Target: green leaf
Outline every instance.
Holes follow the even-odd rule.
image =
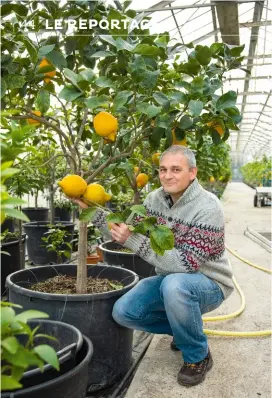
[[[189,104],[188,105],[190,112],[193,117],[199,116],[201,113],[203,109],[203,102],[198,100],[190,100]]]
[[[84,78],[82,79],[89,81],[87,82],[92,82],[93,78],[94,80],[95,74],[92,70],[93,69],[88,68],[85,70],[80,72],[80,75]]]
[[[156,85],[160,72],[161,71],[157,70],[155,71],[146,71],[141,74],[141,79],[140,84],[142,87],[150,89],[156,86]]]
[[[15,316],[15,321],[17,322],[21,322],[25,323],[30,319],[42,318],[46,318],[50,317],[46,313],[36,310],[27,310]]]
[[[106,77],[106,76],[102,76],[97,79],[96,78],[95,84],[100,87],[105,88],[109,87],[111,88],[115,88],[115,82],[109,78]]]
[[[7,84],[4,78],[2,76],[1,78],[1,83],[0,81],[1,89],[1,98],[3,98],[8,88]]]
[[[237,93],[234,91],[229,91],[220,97],[219,97],[216,104],[216,108],[219,109],[217,110],[224,109],[232,107],[235,107],[237,99]]]
[[[143,102],[136,105],[137,110],[138,110],[143,113],[150,117],[148,118],[152,118],[155,116],[161,111],[161,107],[156,107],[158,106],[148,104]]]
[[[21,384],[15,379],[10,376],[1,375],[1,390],[4,391],[11,390],[15,390],[20,388],[24,386]]]
[[[138,54],[148,56],[156,56],[160,54],[160,49],[157,47],[151,45],[145,44],[138,44],[134,50],[132,51],[136,54]]]
[[[35,105],[36,103],[36,108],[41,111],[42,114],[45,114],[48,110],[50,106],[50,94],[48,91],[44,90],[39,90],[38,94],[36,98]]]
[[[95,214],[97,210],[97,207],[89,207],[88,209],[84,209],[82,210],[80,215],[79,218],[80,221],[87,221],[85,222],[91,221],[91,220]]]
[[[150,238],[152,235],[152,238],[156,243],[159,247],[165,250],[172,250],[174,247],[174,235],[172,231],[167,227],[163,225],[158,225],[151,233]]]
[[[18,348],[18,344],[19,345],[17,340],[16,337],[12,336],[10,336],[2,340],[1,345],[3,347],[10,353],[13,354],[15,354]]]
[[[186,67],[188,74],[197,75],[201,68],[201,66],[197,60],[198,59],[192,58],[190,58],[187,63],[186,66]]]
[[[156,127],[162,128],[165,129],[169,128],[172,122],[172,120],[169,114],[162,114],[164,115],[159,114],[156,118]]]
[[[106,216],[106,218],[107,222],[120,223],[124,223],[126,221],[122,213],[112,213]]]
[[[245,47],[245,45],[240,45],[242,46],[235,46],[230,48],[230,52],[231,56],[235,57],[239,57],[240,55],[243,51]]]
[[[50,44],[52,45],[48,45],[40,47],[38,53],[38,57],[41,58],[50,53],[55,48],[55,44]]]
[[[28,13],[28,8],[25,6],[21,4],[17,4],[19,3],[13,5],[13,11],[17,14],[22,17],[26,17]]]
[[[136,47],[130,44],[126,41],[121,38],[122,37],[117,37],[116,41],[116,45],[117,51],[124,50],[128,50],[126,51],[132,52],[134,49]]]
[[[12,13],[13,12],[13,8],[14,4],[3,4],[1,7],[1,16],[2,18]]]
[[[110,44],[116,47],[116,42],[114,38],[110,35],[100,35],[99,38],[103,41],[105,41]]]
[[[5,308],[1,308],[1,325],[8,324],[8,325],[12,323],[15,317],[15,312],[12,308],[8,307],[3,307]]]
[[[181,92],[175,91],[177,92],[170,92],[169,95],[170,99],[171,97],[170,103],[171,105],[175,105],[184,104],[186,100],[186,94],[185,94]]]
[[[91,97],[87,99],[84,100],[84,102],[88,108],[92,109],[96,109],[94,108],[107,104],[109,101],[108,97],[104,95],[97,97]]]
[[[23,40],[23,42],[30,56],[31,61],[34,63],[36,63],[38,59],[38,56],[37,49],[32,42],[28,38],[24,37]]]
[[[40,358],[57,370],[59,370],[59,363],[57,355],[54,349],[48,345],[44,344],[42,345],[37,346],[32,350],[37,354],[38,354]]]
[[[22,88],[24,85],[26,81],[24,77],[19,75],[8,75],[6,78],[6,82],[9,89]]]
[[[16,198],[10,197],[1,201],[1,206],[4,205],[15,205],[13,206],[21,205],[26,203],[26,201],[19,198]]]
[[[63,88],[59,94],[59,98],[62,99],[67,100],[65,101],[70,102],[74,100],[83,94],[82,93],[82,92],[77,90],[76,87],[71,86],[67,86]]]
[[[199,76],[196,76],[191,83],[191,91],[194,93],[198,93],[202,94],[203,92],[204,85],[204,81],[203,77]]]
[[[217,131],[213,129],[211,133],[213,142],[216,146],[217,145],[221,143],[221,139],[220,135]]]
[[[6,216],[9,216],[14,218],[20,220],[28,222],[29,220],[29,218],[22,212],[16,209],[6,208],[5,209],[4,213],[5,211]]]
[[[126,104],[130,96],[131,97],[133,94],[133,92],[125,90],[126,91],[122,91],[118,92],[118,93],[114,99],[113,103],[113,107],[115,111],[116,110],[120,107]]]
[[[4,169],[3,169],[1,173],[1,177],[5,177],[6,178],[11,176],[19,172],[20,172],[20,170],[15,168],[6,168]]]
[[[92,58],[105,58],[110,56],[114,56],[117,55],[110,51],[99,51],[91,55]]]
[[[67,62],[63,55],[60,51],[59,51],[54,50],[49,53],[48,52],[46,59],[54,65],[61,70],[65,67],[67,67]]]
[[[118,284],[118,285],[111,282],[109,282],[109,284],[114,290],[118,290],[123,288],[124,286],[122,284]]]
[[[162,107],[166,112],[169,109],[170,105],[170,101],[168,97],[164,93],[160,92],[154,92],[153,95],[153,97],[158,104],[162,106]]]
[[[196,54],[196,58],[200,64],[205,66],[209,64],[211,60],[212,53],[209,47],[207,46],[201,46],[199,45],[195,47]]]
[[[158,255],[161,256],[163,255],[165,250],[158,245],[151,232],[150,237],[150,242],[152,250]]]
[[[9,307],[22,308],[22,306],[20,305],[9,302],[5,302],[1,301],[1,307]]]
[[[184,130],[189,128],[193,125],[193,121],[188,115],[184,115],[180,120],[179,123],[179,127]]]
[[[146,215],[146,210],[144,206],[142,205],[134,205],[130,207],[130,210],[135,213],[134,214],[145,217]]]
[[[74,72],[71,70],[67,68],[65,68],[64,67],[63,72],[66,78],[70,80],[76,87],[78,87],[77,83],[82,80],[83,80],[82,76],[78,75]]]

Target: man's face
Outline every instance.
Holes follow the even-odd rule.
[[[159,175],[160,181],[164,191],[175,196],[183,193],[194,179],[197,173],[197,168],[189,168],[189,166],[187,158],[181,154],[174,154],[168,153],[162,157],[160,162]]]

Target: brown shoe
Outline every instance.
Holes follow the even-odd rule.
[[[180,370],[178,374],[178,383],[187,387],[194,386],[204,381],[206,376],[207,371],[208,371],[212,368],[213,364],[213,360],[210,351],[208,351],[208,355],[201,361],[196,363],[190,363],[184,362],[184,363]]]
[[[170,347],[172,351],[180,351],[178,347],[177,347],[175,343],[174,338],[173,338],[170,344]]]

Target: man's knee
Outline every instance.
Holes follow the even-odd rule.
[[[161,284],[160,290],[161,292],[161,296],[165,298],[170,296],[174,296],[177,294],[185,294],[190,291],[193,286],[192,287],[192,282],[190,278],[191,274],[181,273],[176,273],[174,274],[166,275]]]
[[[125,326],[127,321],[127,311],[128,305],[126,301],[124,300],[124,296],[120,297],[115,303],[113,307],[112,316],[115,321],[119,324]]]

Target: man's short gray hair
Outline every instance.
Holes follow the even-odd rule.
[[[196,160],[194,152],[190,149],[184,146],[178,145],[172,145],[162,153],[160,159],[162,159],[164,155],[169,154],[180,154],[186,157],[190,168],[195,167],[196,167]]]

